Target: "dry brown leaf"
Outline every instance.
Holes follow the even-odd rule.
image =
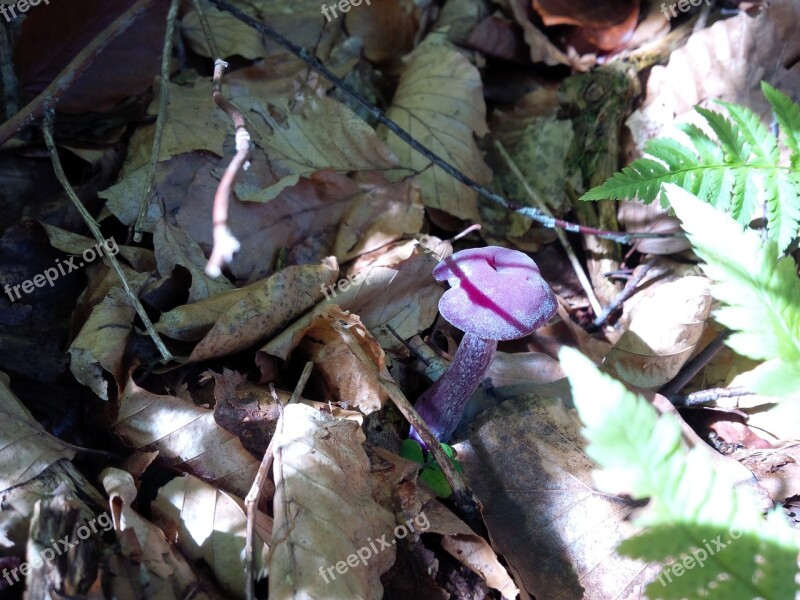
[[[218,317],[212,327],[194,349],[189,358],[189,362],[197,362],[238,352],[266,339],[280,331],[294,319],[308,310],[320,298],[322,285],[333,275],[332,271],[321,265],[311,266],[288,267],[266,280],[263,285],[255,288]]]
[[[123,360],[136,313],[126,293],[120,288],[112,288],[104,300],[93,309],[89,318],[69,348],[71,358],[70,369],[77,380],[88,387],[102,400],[109,400],[108,382],[103,375],[104,371],[110,373],[117,385],[117,393],[125,383],[127,375]],[[135,282],[132,289],[137,289]]]
[[[43,222],[41,224],[47,234],[52,246],[68,254],[78,255],[91,248],[102,251],[103,254],[110,253],[115,255],[118,253],[130,263],[136,270],[141,272],[153,270],[156,264],[153,251],[142,247],[121,245],[112,237],[106,239],[99,249],[95,246],[99,243],[94,239],[79,235]]]
[[[271,290],[282,286],[294,276],[303,286],[300,297],[308,295],[318,297],[317,284],[327,285],[334,281],[338,270],[324,264],[287,268],[281,273],[264,280],[255,282],[246,287],[232,290],[195,303],[181,306],[162,314],[161,318],[155,325],[156,330],[174,339],[185,341],[198,341],[204,337],[221,317],[239,305],[254,305],[271,297]]]
[[[402,339],[407,339],[431,325],[438,311],[438,301],[445,290],[433,280],[432,270],[444,256],[449,255],[452,250],[449,244],[436,244],[437,237],[428,236],[430,243],[436,245],[435,249],[422,246],[415,240],[395,245],[370,262],[363,260],[356,261],[353,270],[347,279],[340,279],[335,288],[326,290],[327,299],[320,302],[314,310],[300,318],[262,348],[266,353],[285,359],[302,338],[313,317],[331,303],[360,316],[362,323],[371,331],[388,323]]]
[[[224,277],[212,278],[205,274],[207,259],[201,249],[184,230],[168,223],[163,217],[155,227],[153,235],[153,242],[159,273],[164,277],[170,276],[177,265],[183,267],[189,271],[191,278],[191,285],[188,298],[190,304],[234,289],[233,285]]]
[[[218,490],[189,474],[174,479],[159,490],[158,495],[152,506],[155,515],[164,528],[173,535],[178,546],[187,557],[193,561],[203,559],[211,569],[220,585],[234,598],[245,598],[248,583],[243,569],[247,516],[242,500]],[[272,519],[258,510],[255,517],[254,554],[254,576],[259,579],[267,576],[267,557],[269,549],[265,541],[272,538]]]
[[[337,402],[346,408],[356,408],[367,415],[382,408],[388,396],[374,376],[374,367],[380,371],[385,369],[385,358],[383,350],[356,316],[345,313],[336,305],[329,305],[316,315],[305,332],[305,337],[300,347],[314,364],[327,393]],[[370,368],[363,364],[363,360],[370,361]]]
[[[274,502],[274,524],[269,584],[269,598],[347,598],[380,599],[383,591],[379,576],[394,562],[395,546],[391,542],[395,516],[374,501],[370,481],[370,462],[363,448],[365,437],[357,423],[335,419],[304,405],[290,404],[285,409],[281,427],[276,434],[274,473],[276,486]],[[382,539],[390,546],[373,553],[371,545]],[[361,550],[362,560],[355,554]]]
[[[667,66],[654,66],[650,72],[644,104],[629,117],[627,124],[640,151],[647,140],[662,134],[670,127],[675,117],[686,115],[697,104],[716,99],[747,106],[766,118],[771,109],[760,91],[760,82],[764,79],[791,97],[797,97],[800,92],[800,66],[794,59],[800,52],[800,39],[797,35],[796,24],[800,16],[800,6],[795,2],[763,3],[759,16],[754,18],[741,11],[734,17],[720,21],[693,34],[684,46],[671,53]]]
[[[631,510],[623,501],[595,491],[592,482],[593,462],[584,454],[579,422],[573,409],[560,400],[524,395],[509,400],[480,417],[470,438],[455,446],[470,484],[484,507],[484,517],[494,549],[505,558],[528,592],[538,598],[561,598],[567,600],[606,600],[610,598],[626,598],[655,576],[658,568],[618,556],[615,550],[618,541],[637,532],[625,519]]]
[[[488,133],[482,82],[478,70],[460,53],[448,45],[441,33],[429,35],[409,57],[387,115],[421,143],[480,184],[489,184],[491,173],[475,141],[475,135],[482,137]],[[439,168],[431,166],[431,162],[386,129],[380,128],[380,133],[405,167],[419,173],[417,177],[426,206],[439,209],[459,218],[472,221],[477,221],[477,193],[454,179]]]
[[[669,209],[662,207],[657,203],[645,204],[637,200],[619,202],[618,216],[619,221],[626,231],[635,232],[658,233],[677,233],[681,231],[680,223],[676,216],[669,214]],[[690,247],[690,243],[686,237],[676,237],[672,238],[639,239],[634,242],[635,249],[643,254],[668,255],[684,251]]]
[[[156,395],[138,386],[130,379],[120,399],[119,412],[112,426],[113,431],[128,445],[140,451],[158,451],[161,459],[169,466],[211,482],[240,497],[244,497],[249,490],[260,462],[245,450],[238,439],[215,423],[213,411],[195,406],[172,396]]]
[[[564,378],[565,376],[558,361],[543,353],[533,352],[523,352],[515,353],[497,352],[495,357],[489,368],[486,376],[491,378],[494,387],[534,383],[550,383]]]
[[[72,459],[75,455],[74,449],[46,431],[11,391],[7,375],[0,371],[0,414],[2,418],[0,425],[0,464],[4,465],[0,473],[0,491],[4,492],[11,488],[25,483],[35,478],[53,464],[63,458]]]
[[[523,29],[526,42],[530,49],[530,58],[535,63],[541,62],[550,66],[570,64],[569,58],[554,45],[543,32],[538,29],[531,21],[532,10],[531,3],[525,0],[508,0],[508,4],[516,21]]]
[[[108,589],[114,598],[158,598],[168,600],[190,597],[205,600],[220,597],[206,592],[184,557],[166,538],[161,529],[144,519],[130,507],[138,494],[131,475],[116,468],[107,468],[99,476],[109,497],[109,506],[123,558],[114,555],[110,562]]]
[[[265,202],[272,200],[284,189],[296,185],[301,177],[306,177],[319,170],[330,170],[345,173],[353,171],[382,171],[398,166],[397,159],[369,125],[345,105],[327,96],[319,97],[310,93],[300,98],[295,97],[292,105],[288,99],[278,98],[268,101],[252,96],[241,96],[233,101],[249,118],[249,129],[254,141],[267,153],[273,170],[282,176],[277,182],[263,189],[244,191],[240,185],[236,191],[242,201]]]
[[[413,49],[420,26],[420,22],[425,19],[425,15],[430,12],[433,4],[430,0],[372,0],[371,5],[368,9],[350,11],[345,18],[347,30],[350,35],[359,37],[364,42],[364,54],[367,59],[374,62],[389,61],[405,54]]]
[[[437,533],[443,536],[441,542],[442,548],[449,553],[462,564],[483,578],[489,586],[501,592],[504,598],[514,599],[520,593],[506,570],[498,560],[497,556],[490,545],[482,538],[473,532],[465,523],[439,502],[434,499],[425,504],[423,511],[430,523],[430,527],[424,531],[431,533]]]
[[[702,334],[711,306],[710,284],[708,278],[688,276],[640,293],[638,302],[629,315],[629,327],[605,357],[602,368],[618,378],[640,388],[649,389],[659,388],[672,379],[691,356]]]
[[[588,43],[601,50],[609,51],[618,48],[628,40],[636,27],[639,10],[640,0],[608,0],[599,2],[595,0],[533,0],[534,7],[546,26],[565,24],[576,25],[579,29],[570,36],[570,41],[583,47]]]

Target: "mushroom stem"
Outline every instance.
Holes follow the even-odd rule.
[[[457,427],[469,398],[481,383],[495,355],[498,340],[482,338],[466,332],[449,368],[433,385],[421,395],[415,404],[416,409],[438,441],[447,442]],[[418,433],[412,428],[410,436],[426,448]]]

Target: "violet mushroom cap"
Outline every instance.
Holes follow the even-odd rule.
[[[533,260],[524,253],[500,247],[488,247],[460,251],[439,263],[432,272],[437,281],[447,280],[450,286],[439,301],[439,311],[446,320],[466,333],[448,370],[415,402],[415,408],[440,442],[447,442],[460,421],[468,399],[482,381],[495,354],[498,340],[508,340],[520,338],[530,334],[547,322],[556,313],[557,305],[555,294],[541,276],[539,269]],[[413,427],[410,436],[426,447]]]

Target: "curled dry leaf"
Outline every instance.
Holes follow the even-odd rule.
[[[439,33],[430,34],[409,57],[387,115],[420,142],[478,183],[487,185],[491,178],[491,171],[485,163],[474,136],[485,136],[488,132],[482,82],[478,70],[461,54],[449,45]],[[428,160],[392,133],[382,127],[379,131],[399,159],[403,166],[416,172],[426,206],[439,209],[461,219],[477,221],[477,193],[454,179],[439,168],[433,167]]]
[[[489,544],[481,537],[474,533],[471,528],[439,502],[431,499],[425,506],[423,511],[430,523],[430,527],[424,531],[443,535],[441,546],[462,564],[483,578],[489,586],[501,592],[503,598],[514,599],[520,593],[506,570],[499,561],[497,555]]]
[[[338,269],[325,265],[290,266],[266,279],[242,288],[228,291],[195,303],[181,306],[165,313],[155,326],[156,330],[173,338],[185,341],[200,340],[191,357],[192,362],[221,356],[245,349],[259,340],[281,329],[287,322],[306,311],[321,295],[320,285],[326,285],[334,281]]]
[[[709,280],[702,277],[688,276],[643,292],[639,301],[630,313],[628,328],[606,356],[603,365],[605,370],[626,382],[644,389],[654,389],[660,387],[672,379],[691,356],[702,334],[711,306],[712,299],[709,288]]]
[[[345,313],[337,305],[329,305],[316,315],[306,331],[300,347],[309,357],[322,377],[323,384],[333,400],[348,408],[356,408],[367,415],[382,408],[388,396],[374,376],[374,367],[381,371],[385,368],[384,351],[361,322],[358,316]],[[368,368],[363,363],[366,359],[372,366]]]
[[[211,297],[205,300],[178,307],[163,314],[159,321],[155,326],[156,330],[174,339],[185,341],[197,341],[203,338],[219,320],[224,319],[230,324],[233,320],[236,313],[242,318],[247,318],[241,311],[246,306],[254,307],[255,314],[259,314],[257,307],[267,307],[278,292],[285,293],[283,290],[291,283],[295,286],[296,302],[310,296],[312,300],[321,297],[320,284],[328,285],[334,281],[339,268],[323,264],[298,267],[290,267],[264,280]],[[298,307],[299,315],[308,308],[304,301]]]
[[[121,397],[118,415],[112,426],[113,431],[128,445],[140,451],[158,451],[161,459],[171,467],[203,478],[242,498],[247,494],[260,464],[242,445],[238,438],[224,430],[215,422],[213,411],[196,406],[174,397],[157,395],[138,386],[130,379]]]
[[[451,246],[446,243],[437,244],[432,236],[428,236],[428,246],[422,246],[415,240],[396,244],[369,263],[365,260],[357,261],[348,279],[340,279],[336,286],[327,290],[328,298],[319,303],[315,310],[299,319],[264,346],[261,350],[285,360],[301,340],[313,317],[330,304],[334,304],[359,316],[365,327],[372,331],[381,326],[389,324],[402,339],[410,338],[431,325],[438,311],[438,301],[445,290],[433,280],[432,270],[443,257],[451,253]]]
[[[13,393],[9,386],[9,382],[5,373],[0,372],[0,441],[0,463],[4,465],[0,475],[0,491],[4,491],[32,480],[54,463],[63,458],[72,459],[76,452],[68,445],[46,431]]]
[[[255,289],[218,317],[210,330],[196,346],[189,358],[190,363],[228,355],[245,349],[276,334],[315,304],[321,295],[322,285],[334,274],[328,268],[321,266],[294,266],[286,268],[266,280],[265,284]]]
[[[532,13],[531,2],[524,0],[508,0],[508,4],[517,23],[523,28],[525,40],[530,49],[530,57],[533,63],[543,63],[550,66],[561,65],[566,65],[570,63],[569,58],[554,45],[543,32],[532,23],[531,18]]]
[[[561,399],[522,395],[506,401],[479,417],[468,440],[455,446],[471,486],[484,508],[484,517],[494,550],[505,558],[529,594],[539,598],[556,598],[590,600],[636,597],[630,595],[655,576],[658,568],[621,557],[614,548],[622,539],[636,532],[626,519],[633,508],[621,500],[595,491],[592,476],[595,465],[584,453],[579,421],[572,407]]]
[[[716,99],[748,106],[764,117],[770,113],[769,106],[760,89],[762,79],[780,88],[787,95],[796,97],[800,91],[800,76],[794,62],[776,57],[797,56],[800,51],[800,39],[796,32],[796,24],[800,15],[800,6],[795,2],[775,2],[761,5],[760,12],[755,18],[742,11],[732,18],[721,20],[693,34],[684,46],[671,53],[667,66],[654,65],[648,78],[644,104],[630,116],[627,124],[640,151],[646,141],[664,133],[676,116],[686,115],[697,104]]]
[[[211,569],[220,585],[233,597],[242,599],[246,597],[247,582],[242,568],[245,547],[247,516],[242,500],[218,490],[191,475],[185,475],[174,479],[160,490],[153,506],[153,510],[163,529],[169,532],[185,555],[193,561],[203,559]],[[267,576],[267,558],[269,549],[265,541],[272,538],[272,519],[258,510],[255,517],[254,552],[254,573],[257,580]]]
[[[70,369],[77,380],[89,388],[101,399],[109,400],[108,383],[103,375],[103,371],[111,373],[118,387],[124,384],[127,377],[123,363],[125,350],[131,333],[136,312],[127,295],[121,288],[113,288],[104,300],[93,309],[91,315],[69,348],[71,358]]]
[[[379,578],[394,562],[395,546],[389,542],[395,522],[393,514],[374,501],[370,477],[370,462],[363,448],[365,437],[357,423],[332,418],[305,405],[291,404],[285,408],[282,426],[276,434],[274,473],[276,486],[274,502],[274,524],[269,584],[269,598],[346,598],[379,599],[384,591]],[[391,545],[373,553],[372,548],[381,537]]]
[[[109,506],[122,556],[113,556],[110,562],[108,587],[112,598],[139,598],[146,597],[173,600],[189,597],[205,600],[220,597],[206,592],[184,557],[166,538],[162,530],[140,516],[130,507],[138,492],[131,475],[116,468],[107,468],[100,475],[100,479],[109,497]]]

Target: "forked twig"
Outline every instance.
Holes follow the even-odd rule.
[[[47,110],[42,121],[42,128],[55,173],[57,178],[94,236],[97,241],[102,244],[105,240],[98,224],[82,203],[69,183],[62,167],[57,151],[53,136],[53,129],[54,111]],[[169,362],[173,357],[155,330],[150,319],[130,285],[115,255],[106,252],[106,256],[119,279],[132,304],[161,355],[164,362]]]

